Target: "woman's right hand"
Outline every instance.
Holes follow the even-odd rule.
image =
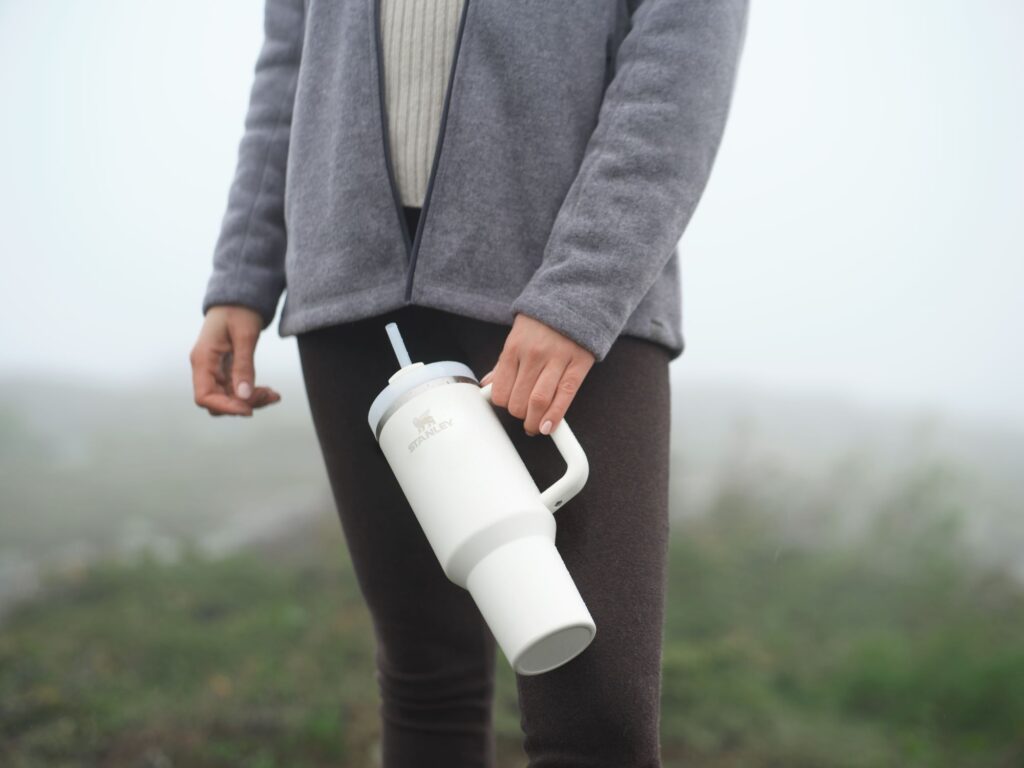
[[[280,394],[267,386],[255,387],[254,352],[262,327],[261,317],[255,310],[239,305],[219,305],[208,308],[198,339],[189,354],[193,375],[194,398],[197,405],[208,410],[211,416],[230,415],[252,416],[253,410],[280,401]]]

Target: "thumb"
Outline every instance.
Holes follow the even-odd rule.
[[[248,328],[231,327],[231,337],[233,356],[233,362],[231,371],[232,387],[235,394],[243,400],[247,400],[253,392],[255,376],[254,365],[254,352],[259,333]]]

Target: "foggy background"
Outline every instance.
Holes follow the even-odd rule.
[[[730,122],[708,190],[682,242],[685,354],[675,372],[686,379],[731,378],[790,390],[825,389],[874,403],[925,406],[1024,426],[1024,368],[1015,333],[1024,325],[1024,233],[1021,210],[1024,164],[1024,99],[1020,85],[1024,7],[1018,2],[790,2],[754,4]],[[231,179],[262,25],[261,3],[236,1],[157,3],[0,1],[0,82],[6,103],[0,131],[6,182],[0,189],[5,235],[0,367],[112,382],[179,379],[201,320],[199,308]],[[276,339],[276,323],[260,341],[257,363],[270,384],[295,374],[294,340]]]
[[[737,499],[774,525],[769,555],[812,540],[834,565],[834,545],[855,540],[886,510],[912,510],[913,524],[954,511],[971,557],[1024,585],[1024,370],[1018,337],[1024,325],[1024,45],[1024,5],[1012,0],[867,2],[754,0],[730,119],[710,183],[681,244],[685,353],[673,363],[672,513],[682,539],[700,541],[701,524]],[[10,680],[28,679],[12,651],[39,644],[34,603],[59,627],[112,610],[105,624],[126,632],[130,622],[117,609],[46,603],[48,578],[92,585],[94,565],[156,556],[166,584],[193,540],[212,563],[249,551],[271,559],[305,546],[311,526],[332,547],[323,562],[343,561],[344,550],[302,389],[295,340],[277,337],[277,318],[256,347],[256,380],[280,391],[284,400],[249,419],[212,418],[193,404],[188,354],[202,324],[201,302],[235,164],[262,26],[262,2],[0,0],[0,151],[3,278],[0,282],[0,640],[10,610],[10,634],[0,645],[0,756],[46,766],[39,743],[65,757],[87,741],[114,766],[147,754],[175,757],[167,731],[147,740],[120,721],[87,730],[83,710],[60,710],[62,666],[40,662],[40,705]],[[722,723],[712,717],[701,735],[678,725],[690,757],[719,754]],[[896,747],[877,746],[849,765],[916,764]],[[215,703],[230,701],[223,680],[238,680],[227,672],[203,673],[203,689]],[[796,765],[794,745],[755,743],[752,753]],[[956,765],[1009,765],[1024,752],[1018,739],[999,754]],[[979,699],[1018,724],[1019,696],[993,704],[989,693]],[[179,692],[152,706],[157,720],[189,698]],[[673,739],[672,679],[667,670],[665,734]],[[208,764],[266,765],[249,755]],[[368,723],[351,744],[373,743],[372,716]],[[80,726],[69,736],[52,707]],[[851,744],[875,743],[844,731]],[[351,614],[366,618],[355,594]]]

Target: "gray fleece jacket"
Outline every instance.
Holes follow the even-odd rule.
[[[285,293],[278,331],[282,337],[415,304],[509,325],[517,312],[536,318],[588,349],[600,363],[620,333],[645,338],[668,347],[676,358],[683,350],[678,243],[705,187],[724,128],[746,23],[747,0],[465,0],[427,192],[416,232],[408,232],[394,178],[386,130],[378,0],[265,0],[265,39],[258,57],[237,165],[202,307],[235,303],[256,309],[268,327]]]

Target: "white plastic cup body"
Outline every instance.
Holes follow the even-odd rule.
[[[554,544],[555,519],[491,405],[475,383],[458,382],[429,387],[398,407],[388,418],[380,432],[379,444],[447,577],[470,591],[501,649],[517,672],[536,675],[567,661],[587,647],[597,629]]]
[[[551,538],[542,535],[518,538],[499,547],[483,558],[469,574],[467,587],[506,657],[517,672],[526,675],[541,674],[564,664],[586,649],[596,634],[596,626]]]

